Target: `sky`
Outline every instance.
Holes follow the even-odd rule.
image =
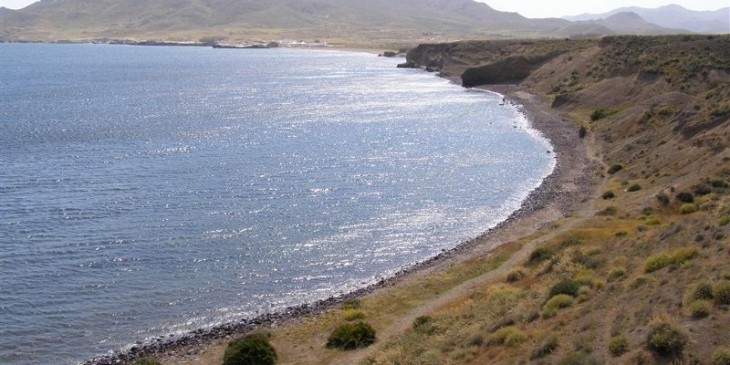
[[[626,6],[638,6],[648,8],[654,8],[670,4],[677,4],[693,10],[715,10],[729,6],[728,0],[609,0],[583,0],[579,1],[569,0],[476,0],[486,3],[496,10],[513,12],[517,12],[524,16],[531,18],[557,17],[587,13],[600,13]],[[20,9],[38,0],[0,0],[0,5],[12,9]]]

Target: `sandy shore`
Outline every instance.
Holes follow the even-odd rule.
[[[296,307],[291,307],[280,313],[268,314],[252,319],[233,322],[210,329],[198,330],[178,337],[160,337],[145,343],[138,343],[127,350],[88,360],[85,365],[129,364],[141,357],[155,357],[170,363],[177,363],[196,356],[221,340],[241,335],[260,327],[281,326],[321,313],[346,301],[367,295],[381,288],[394,285],[441,270],[451,265],[492,250],[502,244],[530,234],[565,216],[570,215],[579,203],[588,199],[595,184],[595,170],[587,155],[583,142],[578,136],[577,128],[552,109],[549,102],[516,86],[497,85],[483,88],[504,95],[507,102],[517,105],[528,118],[534,128],[540,131],[552,144],[553,150],[548,152],[557,155],[557,167],[508,219],[474,239],[464,243],[427,261],[419,263],[399,272],[394,276],[346,295]]]

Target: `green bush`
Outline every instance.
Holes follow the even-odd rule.
[[[689,293],[689,301],[700,300],[709,300],[713,299],[713,290],[712,285],[706,282],[701,282],[695,286],[693,290]]]
[[[616,113],[617,112],[608,108],[599,108],[592,113],[590,117],[591,121],[595,121],[603,119],[607,117]]]
[[[607,191],[602,194],[602,199],[607,200],[615,198],[615,193],[612,191]]]
[[[730,280],[723,280],[713,285],[713,296],[717,304],[722,305],[730,305]]]
[[[161,365],[161,363],[155,359],[147,357],[146,358],[142,358],[137,360],[132,364],[134,365]]]
[[[694,201],[694,196],[692,193],[688,192],[681,192],[676,195],[677,200],[684,203],[693,203]]]
[[[580,283],[574,280],[564,280],[557,283],[551,287],[548,299],[560,294],[565,294],[573,297],[577,296],[580,287]]]
[[[691,203],[685,203],[680,206],[680,213],[684,215],[691,214],[697,212],[698,208],[695,204]]]
[[[230,342],[225,351],[223,365],[272,365],[276,363],[277,359],[277,355],[274,348],[269,344],[268,339],[265,335],[257,334],[253,334]]]
[[[730,215],[725,215],[721,217],[718,223],[719,226],[725,226],[729,224],[730,224]]]
[[[549,259],[554,255],[553,251],[546,248],[538,248],[531,252],[527,265],[530,266],[538,264]]]
[[[681,265],[690,260],[696,257],[699,253],[698,249],[694,247],[683,247],[670,252],[672,253],[663,252],[653,255],[646,259],[644,263],[644,270],[647,274],[661,269],[671,264],[676,265]]]
[[[688,340],[687,336],[678,328],[674,325],[664,320],[661,320],[653,324],[647,336],[647,347],[656,354],[660,356],[675,358],[681,356],[681,355]]]
[[[663,192],[659,192],[656,196],[657,200],[663,205],[667,205],[670,203],[670,199],[668,195],[662,191]]]
[[[344,324],[336,328],[329,336],[326,346],[329,348],[337,348],[347,350],[368,347],[376,341],[376,332],[371,326],[363,322],[356,323],[352,323]]]
[[[712,360],[712,364],[715,365],[730,365],[730,348],[717,348],[713,353]]]
[[[623,354],[628,350],[628,340],[622,335],[617,335],[610,338],[608,345],[609,350],[611,354],[615,357],[621,356]]]
[[[651,256],[645,260],[644,265],[644,270],[647,274],[661,269],[669,265],[671,261],[671,257],[667,253],[664,252]]]
[[[568,308],[572,306],[575,301],[572,296],[565,294],[559,294],[546,301],[542,308],[549,309],[559,309]]]
[[[607,280],[611,282],[616,280],[623,279],[626,275],[626,269],[623,267],[618,266],[620,267],[614,267],[610,269],[607,275]]]
[[[519,281],[520,280],[525,277],[525,273],[520,270],[516,270],[509,273],[506,278],[506,281],[510,283]]]
[[[515,326],[507,326],[499,329],[493,333],[489,335],[488,340],[488,344],[501,344],[509,346],[513,346],[521,343],[528,339],[527,338],[526,334]]]
[[[706,183],[701,183],[695,187],[694,193],[699,196],[703,196],[712,193],[712,186]]]
[[[641,190],[641,186],[640,185],[635,183],[636,184],[632,184],[627,190],[629,192],[635,192]]]
[[[705,318],[710,315],[711,307],[711,303],[707,300],[695,300],[688,305],[688,309],[690,314],[692,318],[696,319],[700,319]]]
[[[624,167],[622,165],[618,164],[614,164],[609,168],[607,172],[610,174],[614,174],[622,170],[623,170]]]
[[[361,320],[365,318],[366,318],[366,314],[363,311],[359,310],[352,309],[348,309],[348,310],[343,311],[343,315],[344,319],[348,321]]]

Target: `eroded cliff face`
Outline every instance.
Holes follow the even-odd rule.
[[[696,97],[710,90],[720,88],[714,92],[724,95],[722,84],[730,83],[730,36],[683,36],[654,37],[620,36],[588,40],[470,41],[439,44],[422,44],[408,52],[407,61],[411,67],[420,67],[435,71],[467,87],[495,84],[510,84],[519,85],[534,92],[547,95],[554,99],[554,107],[569,110],[577,108],[594,108],[644,100],[666,93],[677,92]]]

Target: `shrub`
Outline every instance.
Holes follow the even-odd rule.
[[[696,285],[689,295],[689,301],[700,300],[709,300],[713,299],[713,288],[708,282],[703,282]]]
[[[712,359],[712,364],[715,365],[730,365],[730,348],[718,348],[713,352]]]
[[[521,343],[528,339],[526,334],[515,326],[508,326],[499,329],[490,335],[489,334],[488,340],[489,344],[503,344],[509,346],[513,346]]]
[[[535,360],[544,357],[553,353],[557,349],[559,344],[557,338],[554,336],[549,336],[541,341],[541,342],[532,352],[530,358],[531,360]]]
[[[662,269],[671,263],[671,257],[667,253],[663,252],[658,254],[651,256],[645,260],[644,265],[644,272],[649,273]]]
[[[549,299],[544,306],[546,307],[560,309],[567,308],[572,306],[574,302],[574,297],[564,294],[559,294]]]
[[[610,207],[608,207],[596,213],[596,215],[603,216],[615,216],[617,213],[617,208],[612,206]]]
[[[431,316],[420,316],[414,319],[412,326],[415,332],[421,334],[427,335],[431,335],[436,332],[437,328]]]
[[[655,216],[651,216],[647,218],[645,222],[646,224],[652,226],[661,224],[661,220],[657,217]]]
[[[344,324],[336,328],[329,336],[326,346],[329,348],[337,348],[345,350],[348,350],[367,347],[376,341],[376,332],[371,326],[363,322],[359,322],[357,323],[352,323]]]
[[[694,247],[683,247],[675,250],[670,253],[662,252],[651,256],[645,260],[644,267],[646,273],[650,273],[661,269],[671,264],[676,265],[681,265],[690,260],[696,257],[699,253],[698,249]]]
[[[607,280],[610,281],[615,281],[621,279],[623,279],[626,275],[626,269],[623,267],[614,267],[609,270],[609,271],[607,275]]]
[[[607,191],[602,194],[602,198],[605,200],[607,200],[615,198],[615,193],[612,191]]]
[[[697,248],[693,247],[683,247],[672,251],[671,256],[671,263],[677,265],[681,265],[690,260],[698,256],[699,252]]]
[[[684,215],[695,213],[698,209],[696,205],[692,203],[686,203],[681,205],[680,209],[680,213]]]
[[[579,134],[579,138],[582,139],[586,136],[587,132],[587,130],[585,126],[580,126],[578,134]]]
[[[730,280],[723,280],[713,285],[713,296],[717,304],[722,305],[730,305]]]
[[[670,199],[668,195],[662,191],[663,192],[659,192],[656,196],[657,200],[663,205],[667,205],[670,203]]]
[[[711,303],[706,300],[695,300],[690,303],[688,307],[689,312],[692,318],[697,319],[701,319],[709,316],[711,309]]]
[[[274,348],[270,345],[266,336],[258,334],[253,334],[230,342],[224,353],[223,365],[271,365],[275,364],[277,360],[277,356]]]
[[[511,272],[507,275],[506,281],[510,283],[519,281],[520,280],[525,277],[525,273],[520,270],[516,270]]]
[[[726,182],[723,180],[716,179],[718,180],[712,180],[711,184],[713,188],[717,188],[721,189],[728,188],[730,185]]]
[[[694,201],[694,197],[692,193],[688,192],[681,192],[676,195],[677,200],[684,203],[693,203]]]
[[[590,117],[591,121],[595,121],[603,119],[611,115],[616,113],[616,112],[608,108],[599,108],[592,113]]]
[[[699,196],[703,196],[712,193],[712,188],[713,187],[708,184],[704,183],[702,183],[695,187],[694,193]]]
[[[579,288],[581,286],[579,282],[572,280],[564,280],[557,283],[551,287],[549,295],[549,299],[557,295],[562,294],[568,295],[573,297],[577,296]]]
[[[636,184],[631,185],[627,190],[629,192],[635,192],[641,190],[641,186],[640,185],[635,183]]]
[[[647,337],[647,347],[657,355],[665,357],[678,357],[682,354],[684,347],[687,343],[688,340],[686,335],[678,328],[673,324],[661,318],[652,325]]]
[[[360,310],[348,309],[343,312],[344,314],[344,319],[347,321],[361,320],[365,318],[366,314],[362,311]]]
[[[619,164],[614,164],[609,168],[607,172],[610,174],[614,174],[622,170],[623,170],[623,166]]]
[[[730,222],[730,215],[725,215],[721,217],[718,223],[719,226],[725,226],[729,224]]]
[[[552,251],[546,248],[537,248],[531,253],[527,264],[531,266],[531,265],[535,265],[540,263],[551,258],[554,254]]]
[[[547,301],[543,306],[543,317],[548,318],[552,317],[556,314],[559,309],[567,308],[572,306],[574,302],[574,297],[564,294],[558,294]]]
[[[608,345],[609,350],[611,354],[615,357],[617,357],[625,353],[628,349],[628,341],[623,335],[617,335],[610,338]]]
[[[155,359],[147,357],[146,358],[142,358],[137,360],[132,364],[134,365],[161,365],[161,363]]]

